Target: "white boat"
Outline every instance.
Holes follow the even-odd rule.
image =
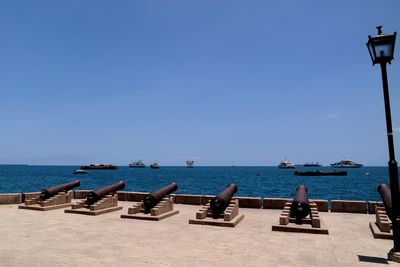
[[[140,160],[136,161],[135,161],[129,164],[129,167],[132,168],[144,168],[147,166]]]
[[[344,160],[340,160],[342,161],[331,164],[331,167],[338,168],[358,168],[363,166],[364,165],[360,163],[356,163],[346,159]]]
[[[194,166],[194,161],[192,160],[188,160],[186,161],[187,167],[188,168],[193,168]]]
[[[282,161],[281,162],[278,166],[279,168],[284,169],[291,169],[295,168],[295,164],[293,162],[286,160]]]
[[[160,167],[158,163],[157,162],[153,162],[155,163],[150,164],[150,168],[155,169],[159,169]]]

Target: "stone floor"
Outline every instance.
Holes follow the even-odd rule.
[[[298,233],[272,232],[270,227],[278,222],[280,210],[240,209],[245,215],[244,220],[235,228],[195,225],[188,225],[189,218],[193,218],[200,206],[180,205],[175,206],[181,213],[159,222],[124,219],[120,219],[120,214],[126,214],[131,202],[118,202],[125,208],[112,213],[96,216],[90,216],[74,214],[65,214],[62,209],[44,212],[18,209],[18,205],[0,205],[0,266],[167,266],[340,266],[400,265],[386,260],[387,253],[393,245],[391,240],[373,239],[368,223],[374,221],[375,215],[339,213],[319,213],[329,231],[330,235],[318,235]]]

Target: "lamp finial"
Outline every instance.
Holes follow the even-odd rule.
[[[378,35],[382,35],[383,34],[382,30],[382,26],[381,25],[376,27],[378,31]]]

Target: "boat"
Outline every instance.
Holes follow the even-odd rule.
[[[80,167],[81,170],[113,170],[117,169],[117,166],[109,164],[92,164],[88,165],[85,165]]]
[[[347,171],[321,171],[318,170],[314,171],[296,171],[295,170],[294,175],[301,176],[347,176]]]
[[[311,163],[308,162],[304,164],[303,163],[303,167],[321,167],[322,165],[317,162],[313,163],[315,162],[309,162]]]
[[[129,167],[132,168],[144,168],[147,166],[140,160],[136,161],[135,161],[129,164]]]
[[[284,169],[291,169],[295,168],[295,164],[290,161],[286,160],[282,161],[281,162],[278,166],[279,168]]]
[[[346,160],[340,160],[342,161],[331,164],[331,167],[338,168],[359,168],[363,166],[363,164],[359,163],[351,162],[353,161],[348,160],[344,159]]]
[[[86,170],[80,169],[76,169],[76,171],[75,169],[73,173],[76,174],[88,174],[88,171]]]
[[[157,162],[153,162],[155,163],[150,164],[150,168],[155,169],[159,169],[160,167],[158,163]]]
[[[188,160],[186,161],[187,167],[188,168],[193,168],[194,166],[194,161],[192,160]]]

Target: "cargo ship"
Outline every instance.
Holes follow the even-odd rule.
[[[80,167],[81,170],[113,170],[117,169],[117,166],[109,164],[92,164],[88,165],[85,165]]]

